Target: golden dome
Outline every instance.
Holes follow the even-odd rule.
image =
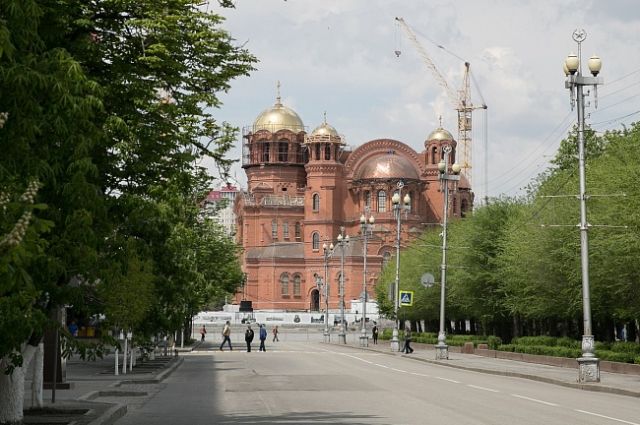
[[[322,136],[339,137],[339,135],[336,129],[325,121],[320,125],[313,130],[312,135],[313,136]]]
[[[373,157],[364,162],[359,168],[356,174],[356,179],[412,179],[419,180],[419,174],[409,159],[394,153],[384,153]]]
[[[253,127],[254,132],[261,130],[267,130],[273,133],[283,129],[291,130],[296,133],[304,130],[304,125],[301,119],[296,112],[280,103],[280,99],[279,96],[275,104],[275,105],[265,110],[258,116],[254,122]]]
[[[446,140],[450,141],[454,140],[452,134],[448,131],[440,127],[430,133],[426,140],[428,141],[435,140],[442,141]]]

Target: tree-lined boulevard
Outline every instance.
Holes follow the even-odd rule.
[[[7,0],[0,2],[0,412],[0,424],[20,424],[31,386],[25,387],[26,369],[33,368],[34,407],[43,408],[44,369],[55,382],[61,354],[80,362],[134,347],[142,360],[153,348],[190,345],[193,318],[199,311],[219,309],[239,291],[246,277],[240,266],[241,247],[219,225],[202,217],[199,204],[212,186],[227,181],[232,161],[227,155],[237,141],[238,128],[216,119],[221,94],[231,89],[235,79],[249,77],[259,60],[225,30],[220,8],[233,8],[231,0],[219,0],[211,9],[191,0]],[[638,399],[448,368],[388,353],[382,341],[378,352],[320,343],[306,333],[283,334],[279,345],[267,344],[267,353],[246,353],[236,328],[234,352],[219,352],[213,334],[144,399],[134,405],[122,423],[368,423],[565,424],[640,423]],[[579,164],[576,129],[570,128],[549,168],[532,181],[521,198],[497,197],[475,205],[472,213],[448,224],[432,223],[426,232],[398,242],[399,262],[390,261],[377,278],[376,297],[383,315],[432,332],[441,325],[446,333],[475,334],[511,348],[514,337],[565,337],[561,342],[573,350],[585,328],[579,223]],[[590,243],[590,304],[596,355],[606,355],[609,360],[640,363],[640,193],[638,186],[640,155],[640,122],[600,133],[588,128],[583,132],[587,162],[588,207]],[[414,291],[413,306],[400,307],[396,318],[390,289]],[[622,378],[607,374],[590,388],[615,388]],[[446,298],[443,283],[422,285],[420,278],[429,272],[440,283],[447,269]],[[414,357],[433,360],[433,351],[418,345]],[[575,375],[575,370],[545,369],[545,374]],[[45,340],[51,342],[49,364],[43,366]],[[464,363],[452,355],[450,366]],[[215,175],[204,161],[217,167]],[[352,331],[346,341],[358,340]]]
[[[463,370],[420,361],[415,358],[433,359],[433,350],[420,346],[412,356],[390,355],[386,346],[381,351],[358,349],[352,346],[319,343],[315,341],[268,344],[266,353],[246,352],[239,346],[231,352],[219,352],[214,341],[185,356],[184,363],[165,380],[165,386],[142,406],[130,412],[116,424],[172,424],[179,423],[202,424],[290,423],[301,424],[328,423],[345,424],[434,424],[443,423],[488,424],[637,424],[640,412],[636,397],[580,390],[536,381]],[[456,355],[450,361],[453,365],[483,367],[473,356]],[[522,369],[536,374],[536,365]]]

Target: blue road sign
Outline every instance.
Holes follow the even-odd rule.
[[[406,291],[400,290],[399,292],[400,298],[399,296],[400,302],[400,306],[412,306],[413,304],[413,298],[414,292],[412,291]]]

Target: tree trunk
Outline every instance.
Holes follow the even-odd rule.
[[[40,342],[37,348],[33,359],[34,363],[33,367],[32,392],[32,407],[43,408],[43,377],[44,355],[44,343]]]
[[[11,375],[4,374],[4,370],[9,363],[9,359],[5,357],[0,360],[0,424],[14,424],[21,423],[23,419],[24,399],[24,383],[26,370],[37,348],[36,346],[24,344],[22,349],[23,365],[20,367],[16,367]]]

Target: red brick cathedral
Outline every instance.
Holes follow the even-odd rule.
[[[343,227],[343,235],[349,235],[349,244],[345,246],[344,263],[346,308],[362,295],[364,268],[364,240],[359,219],[363,214],[376,220],[367,239],[367,292],[371,298],[382,267],[390,260],[395,259],[397,224],[391,199],[398,190],[398,183],[402,181],[401,200],[408,193],[411,199],[408,212],[403,213],[401,224],[402,245],[412,238],[419,236],[426,227],[440,222],[443,214],[443,195],[440,189],[438,166],[444,146],[451,146],[450,165],[455,161],[456,143],[449,131],[439,128],[429,134],[420,153],[398,140],[376,139],[362,144],[352,151],[348,149],[342,136],[325,120],[309,134],[297,113],[282,104],[278,96],[275,105],[260,113],[252,125],[244,129],[242,165],[247,175],[248,190],[236,197],[237,237],[243,248],[242,266],[247,278],[244,288],[237,295],[237,302],[243,299],[252,301],[254,309],[266,310],[313,311],[324,309],[324,300],[316,284],[315,274],[325,277],[323,246],[335,243]],[[338,247],[328,261],[329,309],[336,312],[339,308],[339,284],[341,269],[341,252]],[[473,194],[466,179],[462,177],[457,191],[451,195],[449,209],[451,216],[461,217],[473,207]]]

